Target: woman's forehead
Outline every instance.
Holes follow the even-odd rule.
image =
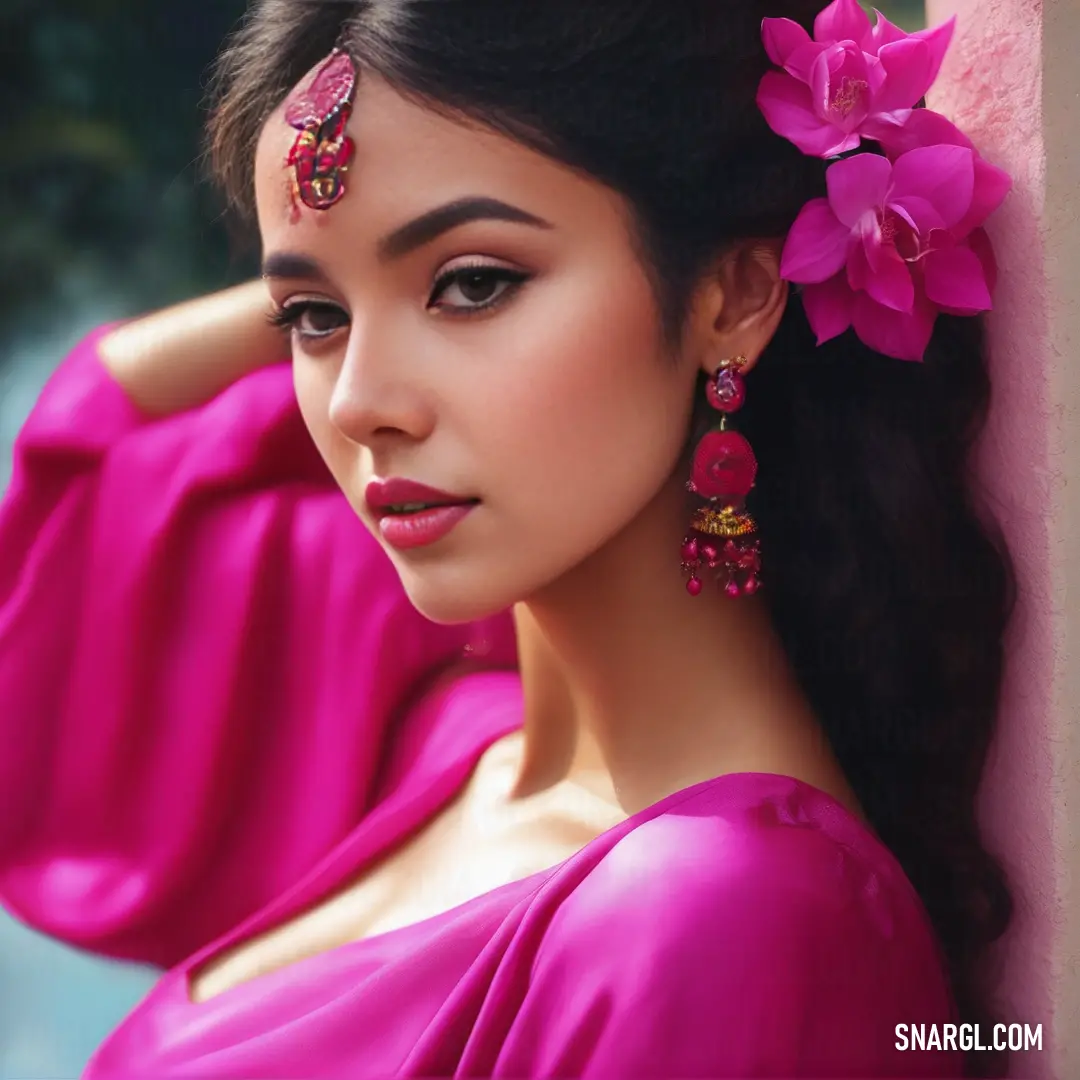
[[[576,171],[497,132],[467,121],[456,121],[405,99],[381,79],[362,77],[345,132],[355,145],[345,178],[346,191],[339,204],[326,211],[304,210],[303,216],[322,215],[345,224],[355,216],[349,209],[362,202],[365,217],[399,217],[468,195],[486,195],[525,205],[545,217],[557,205],[572,217],[594,215],[603,203],[611,203],[614,195],[597,183],[589,183]],[[286,122],[287,101],[269,119],[260,134],[255,163],[255,189],[260,223],[266,228],[290,217],[292,210],[292,170],[288,161],[300,133]]]
[[[412,187],[421,186],[428,180],[450,172],[466,171],[479,179],[492,170],[528,153],[525,148],[494,132],[456,122],[408,101],[382,80],[366,76],[360,81],[345,132],[356,148],[347,167],[353,189],[362,175],[379,191],[406,183]],[[257,197],[275,202],[289,168],[289,157],[304,132],[289,123],[290,110],[295,111],[297,96],[295,90],[272,114],[260,132],[255,161]]]

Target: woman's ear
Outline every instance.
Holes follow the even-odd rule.
[[[789,299],[789,285],[780,277],[780,264],[783,240],[755,240],[741,244],[723,256],[711,269],[702,285],[695,308],[694,334],[701,367],[711,374],[724,359],[736,356],[746,357],[744,372],[752,368],[776,332]]]

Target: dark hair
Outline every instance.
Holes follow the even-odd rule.
[[[888,359],[863,346],[851,332],[817,348],[796,294],[772,343],[751,376],[751,392],[739,424],[756,449],[761,467],[753,507],[761,527],[769,604],[792,663],[868,816],[921,895],[942,943],[963,1021],[988,1023],[978,967],[986,946],[1005,931],[1013,906],[1001,867],[981,844],[975,813],[976,797],[995,723],[1013,581],[1006,550],[975,503],[968,453],[984,422],[990,392],[977,320],[941,317],[924,364]],[[259,130],[287,93],[339,40],[359,64],[423,107],[498,131],[598,179],[626,198],[643,267],[651,274],[667,340],[678,342],[694,287],[709,264],[740,240],[783,237],[806,200],[824,194],[824,166],[769,131],[754,102],[758,81],[770,66],[759,37],[763,16],[790,17],[809,28],[822,0],[550,0],[516,3],[504,0],[260,0],[218,63],[208,145],[215,170],[234,204],[250,210],[252,161]],[[969,1075],[1001,1076],[1002,1057],[969,1058]]]

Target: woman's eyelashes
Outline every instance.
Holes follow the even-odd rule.
[[[325,302],[310,300],[298,300],[276,308],[269,315],[270,323],[288,334],[294,332],[301,338],[309,340],[321,339],[329,336],[348,324],[348,315],[338,306]]]
[[[527,273],[487,264],[476,263],[451,269],[439,277],[428,304],[442,312],[448,311],[468,316],[487,312],[509,300],[531,276]],[[443,298],[455,289],[466,303],[446,304]],[[491,296],[492,287],[506,286]]]
[[[428,300],[428,307],[444,314],[467,317],[487,313],[507,302],[532,275],[522,271],[479,263],[456,267],[440,275]],[[269,321],[282,331],[309,341],[324,339],[349,325],[350,317],[342,307],[329,301],[310,299],[297,299],[277,307],[269,314]]]

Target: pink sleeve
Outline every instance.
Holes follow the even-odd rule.
[[[310,441],[296,405],[287,363],[249,374],[202,408],[154,422],[141,415],[102,366],[95,347],[104,327],[79,344],[50,380],[16,442],[12,482],[0,510],[0,896],[11,913],[44,932],[104,954],[170,966],[219,936],[295,882],[352,829],[370,804],[387,730],[425,679],[461,655],[471,628],[435,626],[417,614],[405,597],[392,566],[334,484]],[[499,622],[497,649],[513,651]]]
[[[512,1018],[492,1075],[510,1078],[570,1076],[591,1080],[679,1077],[906,1077],[960,1078],[963,1065],[955,1052],[899,1052],[895,1024],[956,1022],[937,954],[918,911],[890,896],[871,873],[858,888],[848,889],[843,854],[835,848],[807,874],[802,857],[717,872],[712,867],[740,856],[723,840],[703,851],[694,836],[670,862],[714,863],[688,871],[641,875],[641,860],[656,861],[649,851],[599,866],[563,903],[544,932],[521,1006]]]

